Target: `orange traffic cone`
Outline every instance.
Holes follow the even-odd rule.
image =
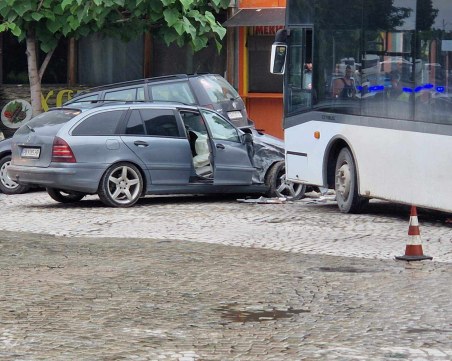
[[[423,254],[422,245],[420,234],[419,226],[416,207],[412,205],[411,209],[409,227],[408,234],[408,238],[406,246],[405,255],[401,256],[394,257],[399,260],[411,261],[428,260],[432,260],[432,257]]]

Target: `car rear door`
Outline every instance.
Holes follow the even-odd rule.
[[[143,161],[149,173],[152,184],[159,185],[172,185],[185,184],[189,183],[189,179],[192,171],[192,157],[190,147],[181,127],[175,116],[174,111],[170,109],[143,108],[141,109],[132,109],[126,125],[125,133],[122,137],[123,142]]]
[[[213,163],[214,175],[214,184],[221,185],[248,185],[252,184],[252,176],[255,169],[251,163],[247,147],[241,140],[241,136],[238,129],[231,124],[217,113],[207,110],[200,110],[207,125],[212,144]]]

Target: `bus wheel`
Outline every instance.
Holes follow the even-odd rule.
[[[358,213],[361,209],[368,201],[368,200],[359,196],[358,191],[356,166],[352,154],[348,148],[343,148],[340,152],[337,158],[335,172],[335,184],[336,198],[340,211],[344,213]]]

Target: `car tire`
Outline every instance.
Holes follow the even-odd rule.
[[[106,205],[114,207],[131,207],[138,201],[142,194],[143,188],[143,179],[140,171],[134,164],[124,162],[112,165],[104,174],[99,185],[98,195],[101,201]]]
[[[266,184],[269,188],[267,195],[271,197],[285,198],[291,200],[297,200],[301,199],[305,196],[306,188],[306,184],[297,183],[286,180],[286,170],[284,161],[280,161],[275,163],[268,172],[266,179]]]
[[[335,172],[335,188],[337,204],[341,212],[346,213],[359,213],[368,202],[368,199],[360,196],[358,192],[357,173],[355,162],[350,150],[347,148],[343,148],[339,153],[336,163]]]
[[[7,173],[7,169],[11,163],[11,155],[7,155],[0,159],[0,190],[5,194],[11,195],[16,194],[20,194],[28,191],[30,187],[23,185],[18,184],[9,177]]]
[[[56,201],[62,203],[74,203],[79,201],[84,198],[85,194],[83,193],[78,192],[74,191],[67,191],[59,189],[51,188],[46,188],[46,190],[50,197]]]

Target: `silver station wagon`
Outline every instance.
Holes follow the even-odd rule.
[[[56,108],[34,118],[16,131],[12,139],[12,160],[8,170],[8,177],[22,185],[45,187],[50,197],[59,202],[65,203],[78,201],[88,194],[97,194],[105,205],[117,207],[131,207],[142,197],[151,194],[193,194],[226,193],[257,194],[298,199],[304,195],[305,186],[285,181],[284,144],[275,138],[250,129],[247,133],[239,129],[219,113],[203,107],[166,103],[131,103],[124,104],[93,106],[89,108]]]

